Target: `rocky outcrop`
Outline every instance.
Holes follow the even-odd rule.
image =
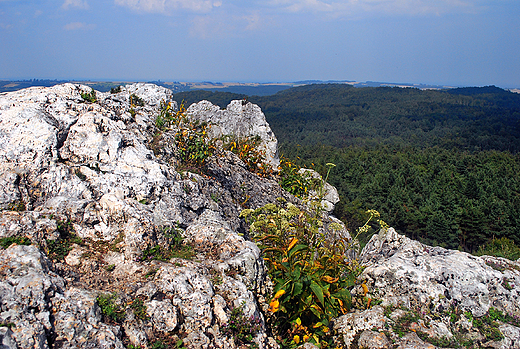
[[[278,147],[277,140],[269,125],[266,121],[264,114],[258,106],[248,102],[236,100],[230,103],[224,111],[207,101],[203,101],[191,105],[187,110],[187,115],[202,121],[210,122],[212,125],[210,132],[211,136],[215,138],[219,138],[226,135],[234,136],[239,138],[259,136],[262,141],[262,150],[265,151],[266,160],[272,165],[274,170],[279,166]]]
[[[428,342],[440,344],[445,347],[457,347],[461,345],[469,345],[473,347],[520,348],[519,326],[520,322],[520,261],[514,262],[506,259],[487,256],[477,257],[463,252],[428,246],[398,234],[390,228],[372,237],[361,253],[360,263],[366,266],[358,281],[365,287],[358,286],[353,293],[380,303],[369,310],[353,312],[337,319],[335,326],[347,346],[358,345],[369,348],[387,348],[391,347],[410,348],[420,348],[435,347]]]
[[[255,209],[282,198],[304,209],[304,203],[282,189],[274,177],[268,180],[248,171],[245,163],[232,153],[219,148],[199,169],[182,167],[175,142],[176,126],[159,130],[155,120],[165,102],[177,109],[170,90],[150,84],[128,85],[115,94],[94,92],[97,101],[93,102],[90,87],[68,84],[45,88],[33,88],[0,95],[0,238],[5,248],[0,250],[0,348],[149,348],[161,346],[196,348],[237,348],[242,344],[228,329],[239,308],[240,321],[250,327],[255,324],[254,343],[261,348],[278,348],[265,319],[270,285],[259,248],[248,239],[248,227],[238,216],[244,208]],[[352,291],[355,307],[351,312],[332,321],[339,344],[348,347],[387,348],[468,347],[520,348],[520,263],[487,256],[477,257],[461,252],[426,246],[400,235],[390,228],[373,237],[358,258],[365,268]],[[188,117],[212,123],[211,136],[259,137],[272,167],[277,166],[276,141],[259,107],[244,101],[232,101],[225,111],[204,101],[188,107]],[[338,234],[350,241],[350,237],[340,221],[324,212],[320,233],[328,237],[327,227],[333,223]],[[335,189],[325,183],[322,207],[331,212],[338,199]]]
[[[180,344],[192,348],[233,348],[240,344],[231,334],[220,331],[228,323],[232,309],[241,309],[243,321],[253,320],[261,325],[253,340],[260,348],[277,347],[265,326],[266,271],[258,247],[242,235],[248,230],[239,217],[241,209],[260,207],[281,197],[296,204],[300,201],[283,190],[275,180],[262,178],[248,171],[246,165],[233,153],[217,149],[217,154],[207,159],[201,172],[195,173],[180,169],[174,139],[176,129],[160,130],[154,125],[163,101],[176,109],[170,90],[150,84],[128,85],[115,94],[95,92],[96,102],[83,98],[93,90],[85,86],[65,84],[47,88],[33,88],[0,95],[0,239],[15,242],[0,252],[0,343],[7,348],[92,348],[148,348],[158,341],[171,346]],[[260,109],[250,103],[234,100],[225,111],[203,101],[189,108],[189,117],[211,122],[213,136],[260,136],[272,167],[277,165],[276,140]]]

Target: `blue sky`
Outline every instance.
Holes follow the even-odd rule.
[[[285,82],[311,79],[331,80],[376,81],[470,86],[495,85],[506,88],[520,87],[520,0],[203,0],[0,0],[0,79],[48,78],[53,79],[200,81]]]

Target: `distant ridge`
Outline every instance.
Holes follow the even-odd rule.
[[[387,87],[410,88],[425,90],[453,90],[452,94],[470,95],[474,94],[495,93],[500,88],[495,86],[473,87],[468,87],[424,84],[420,83],[401,83],[370,81],[338,80],[311,80],[313,79],[290,82],[267,82],[263,83],[245,82],[213,82],[209,81],[197,82],[188,82],[153,80],[148,82],[170,89],[175,93],[198,90],[203,90],[217,92],[224,92],[247,95],[248,96],[264,96],[273,95],[281,91],[304,85],[335,84],[342,84],[357,87]],[[35,86],[43,86],[47,87],[68,82],[79,83],[89,86],[100,92],[107,92],[112,88],[121,85],[131,84],[136,81],[91,81],[69,80],[30,79],[28,80],[8,80],[4,81],[0,80],[0,93],[5,92],[14,91]],[[509,89],[509,91],[518,93],[520,89]]]

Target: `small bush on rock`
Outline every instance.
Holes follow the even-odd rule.
[[[272,174],[271,166],[266,161],[265,150],[258,149],[263,139],[258,136],[253,136],[241,138],[226,136],[223,139],[223,148],[236,154],[246,165],[248,170],[263,177],[267,177]]]
[[[88,93],[83,93],[82,91],[81,95],[82,99],[87,102],[95,103],[97,100],[96,94],[94,89],[92,88],[90,92]]]
[[[110,93],[112,94],[116,94],[121,92],[121,86],[116,86],[118,87],[114,87],[110,89]]]
[[[349,241],[338,234],[333,238],[326,236],[322,229],[323,225],[320,212],[306,212],[289,203],[281,204],[269,204],[255,210],[244,210],[241,214],[250,224],[250,234],[262,250],[267,268],[274,285],[269,308],[276,331],[284,346],[294,347],[305,342],[326,346],[332,339],[330,324],[331,319],[347,312],[351,305],[351,296],[349,290],[354,285],[356,277],[344,255],[349,247]]]
[[[73,226],[71,221],[65,221],[57,220],[57,229],[59,233],[59,238],[55,240],[46,239],[47,253],[50,258],[56,260],[63,260],[72,249],[72,244],[84,245],[83,240],[74,234]]]
[[[129,103],[131,106],[133,108],[137,106],[143,107],[145,104],[144,100],[137,96],[138,95],[132,94],[129,97]]]
[[[125,312],[123,308],[116,302],[117,298],[116,292],[111,294],[100,294],[96,299],[97,303],[98,303],[105,318],[115,322],[121,322],[125,317]]]
[[[7,248],[13,244],[22,245],[31,245],[32,243],[30,239],[26,237],[20,237],[16,236],[18,237],[10,237],[0,238],[0,246],[3,250]]]
[[[144,321],[148,320],[150,318],[149,317],[146,312],[146,306],[141,298],[135,298],[129,306],[133,311],[136,318],[140,319]]]
[[[300,198],[303,198],[308,195],[308,194],[311,189],[312,181],[310,177],[307,173],[300,173],[299,171],[301,168],[285,157],[281,157],[280,161],[279,170],[279,174],[280,178],[279,183],[281,187],[290,193]]]
[[[245,317],[243,310],[245,302],[238,307],[231,307],[231,313],[228,322],[221,328],[221,332],[225,335],[233,338],[234,342],[238,346],[251,343],[257,333],[261,331],[262,327],[260,319],[254,316],[250,317]]]

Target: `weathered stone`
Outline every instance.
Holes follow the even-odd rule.
[[[337,319],[334,324],[334,329],[342,338],[344,344],[348,347],[353,346],[356,335],[360,335],[364,331],[374,329],[372,328],[382,329],[387,320],[387,318],[383,315],[384,311],[381,306],[374,306],[373,308],[362,312],[354,312],[342,316]]]
[[[314,181],[316,186],[317,186],[316,190],[311,190],[308,195],[309,200],[319,200],[321,197],[321,204],[323,209],[328,212],[332,212],[335,206],[340,200],[339,195],[337,189],[328,183],[324,181],[321,175],[317,172],[311,169],[302,168],[298,172]]]
[[[224,111],[207,101],[202,101],[191,105],[187,110],[187,114],[191,117],[198,119],[202,121],[211,123],[210,135],[215,138],[219,138],[226,135],[230,135],[240,138],[255,136],[259,136],[262,141],[261,146],[265,152],[266,160],[272,165],[273,169],[277,169],[279,162],[277,144],[277,140],[265,118],[265,116],[258,106],[249,102],[236,100],[231,102]]]
[[[360,348],[373,349],[378,349],[389,348],[390,342],[384,333],[366,330],[361,333],[358,341],[358,345]]]
[[[58,294],[52,299],[54,316],[55,320],[54,323],[56,334],[56,343],[61,348],[75,348],[79,347],[94,348],[109,348],[120,349],[124,348],[119,338],[121,334],[119,328],[115,326],[111,326],[101,322],[101,311],[96,302],[96,296],[92,293],[88,291],[75,288],[71,288],[63,294]]]
[[[154,329],[158,331],[166,333],[174,331],[177,327],[178,323],[177,313],[177,309],[172,305],[170,301],[166,300],[161,301],[153,300],[146,303],[146,311],[154,325]]]

